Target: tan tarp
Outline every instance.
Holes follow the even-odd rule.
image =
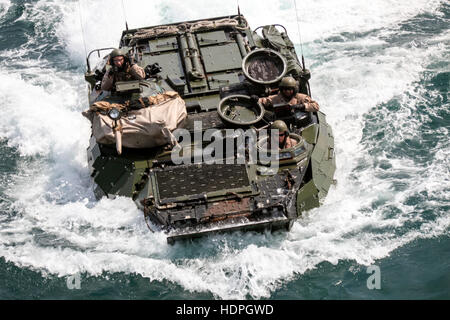
[[[104,144],[117,144],[118,152],[121,153],[121,146],[132,148],[148,148],[176,143],[171,132],[181,125],[187,116],[186,106],[184,100],[176,93],[171,91],[155,96],[149,97],[148,100],[151,105],[137,110],[130,110],[117,121],[117,127],[114,121],[107,115],[100,113],[99,111],[107,111],[111,108],[124,109],[125,105],[113,104],[103,101],[97,102],[92,105],[89,110],[82,113],[92,122],[92,132],[98,142]]]

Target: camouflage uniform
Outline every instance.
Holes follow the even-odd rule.
[[[296,105],[301,103],[305,105],[305,111],[318,111],[319,107],[318,103],[307,95],[301,93],[297,93],[289,99],[284,97],[284,96],[281,92],[276,95],[272,95],[268,97],[260,98],[259,101],[264,107],[273,107],[273,105],[282,104]]]
[[[113,89],[113,85],[118,81],[140,80],[145,79],[145,70],[136,64],[130,66],[127,62],[124,68],[120,68],[126,71],[120,71],[116,73],[111,74],[112,68],[107,71],[104,76],[102,80],[101,89],[104,91],[110,91]]]

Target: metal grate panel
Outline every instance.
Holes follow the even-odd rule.
[[[249,187],[249,181],[245,165],[217,164],[209,165],[204,164],[200,165],[192,165],[165,169],[164,171],[156,172],[156,176],[160,200],[202,194],[224,190],[224,191],[234,189],[245,187]]]

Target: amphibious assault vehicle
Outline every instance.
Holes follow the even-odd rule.
[[[87,152],[90,173],[94,181],[96,197],[130,196],[142,210],[146,221],[151,231],[166,231],[169,244],[179,239],[197,237],[213,232],[244,230],[290,229],[294,221],[307,210],[319,206],[334,181],[335,163],[333,133],[322,112],[309,112],[286,105],[275,105],[269,109],[262,106],[255,97],[266,97],[278,92],[281,79],[289,75],[296,80],[299,92],[311,95],[309,84],[310,73],[297,56],[293,44],[282,25],[267,25],[251,30],[244,16],[240,14],[236,15],[124,30],[118,47],[131,61],[146,69],[145,80],[117,82],[113,91],[102,91],[99,86],[109,63],[109,53],[113,48],[95,49],[88,55],[85,78],[89,85],[89,108],[99,102],[107,102],[109,107],[92,111],[90,116],[101,115],[110,119],[113,132],[121,118],[132,123],[135,118],[133,105],[151,108],[156,105],[145,104],[143,98],[156,97],[168,92],[182,101],[187,115],[176,125],[184,134],[176,136],[172,127],[171,132],[177,141],[160,145],[142,144],[118,147],[113,141],[105,142],[92,135]],[[270,148],[269,135],[260,134],[277,119],[281,119],[289,126],[290,136],[298,142],[293,148],[279,150]],[[93,69],[90,65],[92,53],[97,53],[99,62]],[[205,151],[212,145],[217,146],[209,156],[215,161],[205,159]],[[250,160],[251,150],[257,150],[257,155]],[[133,134],[123,131],[121,137]],[[251,131],[257,135],[246,134]]]

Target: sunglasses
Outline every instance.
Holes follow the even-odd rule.
[[[280,137],[284,137],[285,135],[285,133],[280,133],[278,134]]]

